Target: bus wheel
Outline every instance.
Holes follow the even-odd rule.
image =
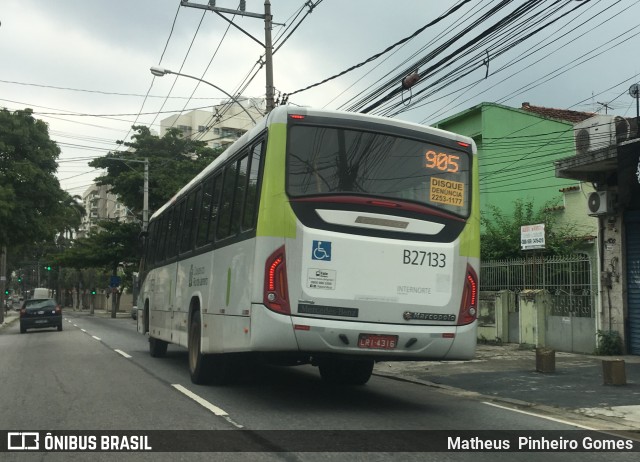
[[[373,360],[343,360],[332,359],[323,361],[319,365],[319,369],[322,379],[330,383],[352,385],[364,385],[370,378],[372,374],[374,364]]]
[[[164,357],[167,351],[168,342],[153,337],[149,337],[149,341],[150,355],[153,357]]]
[[[189,369],[191,380],[194,384],[205,384],[209,382],[209,358],[201,353],[200,343],[201,339],[201,318],[199,310],[193,313],[189,331],[188,344],[188,351]]]
[[[189,333],[188,351],[190,375],[193,383],[198,384],[207,384],[222,385],[229,382],[233,374],[228,356],[221,354],[202,354],[200,346],[201,336],[201,316],[199,311],[195,311],[192,317]]]

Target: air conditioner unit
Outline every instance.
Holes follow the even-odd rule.
[[[588,209],[588,214],[591,216],[598,216],[613,213],[615,208],[614,197],[613,193],[606,191],[597,191],[589,194],[587,203]]]
[[[582,154],[607,148],[618,144],[631,138],[633,130],[631,122],[627,119],[622,117],[609,115],[598,115],[575,124],[574,131],[576,150],[578,154]]]

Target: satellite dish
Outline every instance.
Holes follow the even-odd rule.
[[[640,97],[640,85],[636,84],[634,84],[630,86],[629,91],[630,96],[637,99]]]

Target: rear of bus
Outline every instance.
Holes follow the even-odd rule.
[[[283,190],[279,195],[275,185],[274,160],[267,155],[265,182],[271,181],[263,191],[261,209],[277,211],[278,225],[283,231],[282,246],[276,238],[269,241],[272,246],[264,267],[264,305],[270,312],[268,318],[284,327],[288,338],[295,339],[296,349],[318,361],[324,358],[382,360],[414,360],[471,359],[476,345],[479,248],[479,213],[475,145],[471,139],[428,127],[365,115],[289,108],[272,115],[286,120],[286,153]]]

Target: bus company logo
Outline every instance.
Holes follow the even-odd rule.
[[[456,315],[451,314],[427,313],[404,311],[403,316],[404,320],[408,321],[413,320],[418,320],[441,321],[456,321]]]
[[[8,432],[7,441],[7,450],[16,451],[38,451],[40,448],[40,436],[39,432]]]

